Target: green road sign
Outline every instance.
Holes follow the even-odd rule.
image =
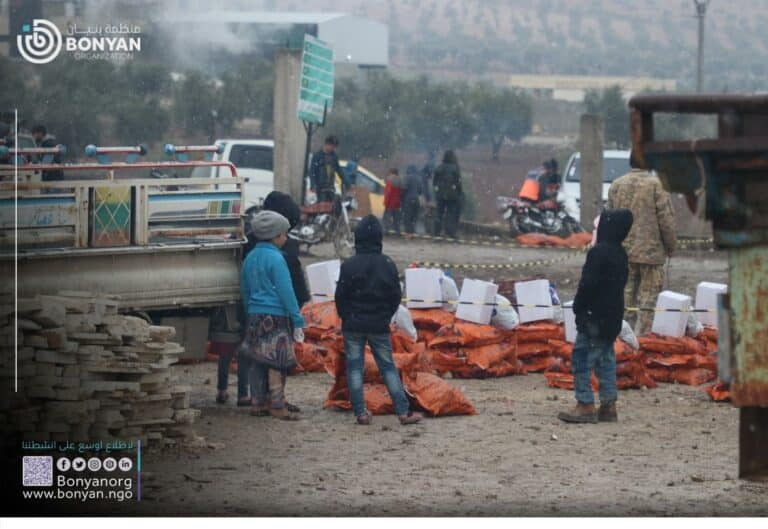
[[[297,113],[300,120],[316,123],[322,123],[325,105],[329,112],[332,108],[334,89],[334,72],[333,51],[330,45],[310,35],[305,35],[302,58],[298,108]]]

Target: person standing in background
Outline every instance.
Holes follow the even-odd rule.
[[[406,171],[406,175],[403,187],[401,206],[402,215],[406,233],[413,234],[415,230],[420,208],[420,202],[422,194],[422,184],[418,169],[415,165],[409,165]]]
[[[386,179],[384,197],[384,205],[385,209],[383,221],[385,231],[390,231],[393,229],[400,236],[400,224],[401,202],[402,192],[398,169],[393,168],[388,171]]]
[[[434,236],[439,237],[444,226],[446,235],[451,238],[457,238],[457,231],[463,197],[460,168],[455,153],[451,150],[446,150],[443,157],[443,161],[435,170],[434,177],[435,193],[437,201],[437,208],[434,229]]]
[[[650,331],[656,300],[663,287],[665,274],[664,269],[665,261],[676,251],[676,235],[674,214],[670,194],[663,189],[661,182],[655,174],[639,168],[633,152],[630,156],[631,171],[615,180],[609,187],[607,209],[629,209],[633,214],[634,222],[624,244],[629,260],[629,276],[625,292],[625,301],[627,306],[645,309],[640,312],[636,322],[634,313],[627,314],[626,319],[631,324],[635,322],[635,333],[639,336]]]

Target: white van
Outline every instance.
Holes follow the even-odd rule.
[[[580,181],[581,173],[580,152],[575,152],[569,159],[566,165],[560,189],[558,195],[558,201],[563,202],[567,213],[575,219],[580,219]],[[607,201],[610,184],[616,179],[630,172],[629,160],[631,151],[625,150],[604,150],[603,155],[603,185],[602,194],[603,204]]]
[[[231,162],[237,168],[238,176],[244,179],[245,185],[244,197],[245,203],[242,208],[244,212],[260,206],[267,195],[274,190],[273,158],[274,154],[274,140],[228,139],[219,139],[215,143],[223,146],[223,153],[214,155],[214,160]],[[196,167],[191,174],[192,178],[227,178],[231,176],[229,170],[225,167]]]

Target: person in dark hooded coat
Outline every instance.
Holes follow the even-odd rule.
[[[573,305],[577,329],[577,335],[572,354],[572,369],[574,376],[574,387],[577,404],[573,411],[560,413],[559,418],[565,422],[592,423],[617,420],[616,403],[616,364],[613,344],[621,330],[624,310],[624,290],[628,276],[628,257],[622,245],[632,226],[633,220],[632,212],[628,208],[602,211],[597,229],[597,244],[588,252]],[[599,381],[600,410],[595,410],[590,373],[594,369]]]
[[[379,221],[374,215],[368,215],[361,220],[355,231],[355,243],[356,255],[342,263],[335,294],[336,308],[341,319],[346,359],[347,380],[350,392],[350,398],[358,424],[367,425],[371,423],[372,416],[365,406],[363,387],[364,353],[366,344],[370,345],[377,365],[394,404],[395,412],[402,424],[412,424],[420,421],[421,415],[412,412],[392,356],[390,329],[390,323],[400,304],[402,295],[397,268],[393,261],[382,253],[383,230]]]
[[[460,168],[455,153],[451,150],[445,150],[442,163],[434,170],[434,184],[437,203],[436,215],[434,227],[434,236],[439,237],[444,227],[447,237],[456,238],[463,197]]]
[[[303,270],[299,258],[299,251],[300,249],[298,241],[290,237],[288,239],[281,249],[289,268],[292,283],[299,307],[308,302],[310,298]],[[292,230],[300,221],[300,209],[294,200],[287,194],[277,191],[272,191],[266,197],[263,205],[263,209],[273,211],[279,213],[288,219]]]

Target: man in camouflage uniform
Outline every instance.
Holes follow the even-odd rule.
[[[633,212],[634,220],[631,230],[624,242],[629,261],[629,276],[625,291],[625,303],[626,307],[655,308],[657,296],[663,288],[664,278],[664,262],[676,250],[676,237],[674,215],[669,193],[664,190],[658,177],[652,173],[638,168],[631,156],[632,169],[629,173],[615,180],[609,188],[607,209],[627,208]],[[636,334],[640,335],[650,331],[654,313],[650,311],[642,311],[637,319],[635,330]],[[626,318],[630,323],[634,323],[634,313],[630,313]]]

